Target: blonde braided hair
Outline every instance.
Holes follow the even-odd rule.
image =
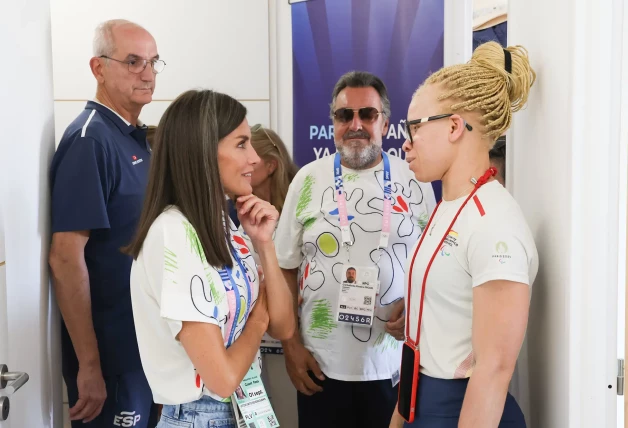
[[[511,73],[505,70],[505,51],[497,42],[489,42],[479,46],[474,52],[470,61],[465,64],[446,67],[433,74],[426,80],[425,84],[443,84],[445,91],[438,97],[439,101],[450,99],[456,100],[449,107],[453,113],[458,110],[481,112],[485,129],[484,134],[492,143],[510,127],[513,112],[520,110],[526,104],[530,89],[536,78],[536,74],[530,65],[527,50],[521,46],[514,46],[506,48],[511,55]]]

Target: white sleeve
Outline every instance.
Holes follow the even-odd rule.
[[[284,204],[276,232],[275,240],[275,244],[278,261],[279,266],[284,269],[293,269],[298,268],[302,260],[303,226],[298,217],[299,208],[298,206],[301,192],[303,191],[304,180],[299,179],[301,174],[298,174],[290,185]]]
[[[469,238],[467,249],[468,264],[472,278],[472,286],[475,287],[494,280],[504,280],[531,285],[534,278],[530,278],[536,252],[535,247],[526,224],[522,217],[512,210],[505,213],[499,218],[483,218],[479,227],[473,232]]]
[[[420,183],[421,188],[423,192],[424,198],[424,203],[426,207],[427,211],[428,219],[432,214],[436,206],[436,202],[435,195],[432,183]]]
[[[218,325],[218,309],[214,301],[217,292],[215,287],[222,286],[219,273],[201,261],[202,247],[194,230],[191,225],[183,220],[174,220],[162,223],[154,235],[145,241],[143,247],[148,250],[145,255],[145,266],[149,269],[162,269],[161,284],[155,284],[162,289],[156,291],[155,295],[160,295],[160,315],[167,320],[173,337],[177,336],[181,330],[183,321],[201,322]]]
[[[417,181],[414,177],[410,179],[410,188],[413,189],[412,194],[412,198],[414,199],[413,204],[418,204],[418,210],[413,208],[413,213],[420,228],[421,233],[425,228],[436,205],[434,191],[431,183],[424,183]]]

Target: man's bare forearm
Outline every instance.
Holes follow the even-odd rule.
[[[68,257],[53,251],[50,257],[50,263],[53,279],[53,285],[57,301],[65,324],[73,344],[80,365],[100,365],[97,341],[93,325],[89,279],[84,257]]]

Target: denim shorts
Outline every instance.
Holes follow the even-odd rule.
[[[156,428],[204,428],[209,427],[236,428],[236,424],[231,403],[223,403],[215,400],[208,396],[204,396],[193,402],[177,405],[164,405],[163,408],[161,418]]]

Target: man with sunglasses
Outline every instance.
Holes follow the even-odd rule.
[[[62,339],[62,369],[67,388],[72,426],[91,428],[130,426],[137,428],[154,427],[152,395],[141,365],[132,313],[129,278],[132,259],[120,251],[121,247],[128,245],[134,235],[141,212],[151,156],[151,151],[146,139],[146,128],[138,119],[143,106],[151,102],[157,73],[163,71],[165,64],[159,57],[154,37],[139,25],[123,20],[106,21],[97,28],[94,41],[94,56],[90,61],[91,70],[97,82],[96,96],[67,128],[53,159],[50,172],[52,192],[52,241],[49,259],[57,301],[63,318]]]
[[[366,72],[350,72],[340,78],[332,92],[331,112],[337,153],[317,160],[302,168],[290,186],[276,234],[278,261],[295,296],[295,307],[300,306],[299,329],[291,340],[283,342],[287,371],[298,392],[299,427],[360,427],[387,428],[397,399],[396,386],[398,380],[403,332],[404,263],[408,253],[418,238],[436,202],[431,185],[418,183],[405,162],[382,152],[382,140],[389,130],[390,104],[385,85],[378,77]],[[356,273],[350,282],[345,281],[349,276],[348,272]]]

